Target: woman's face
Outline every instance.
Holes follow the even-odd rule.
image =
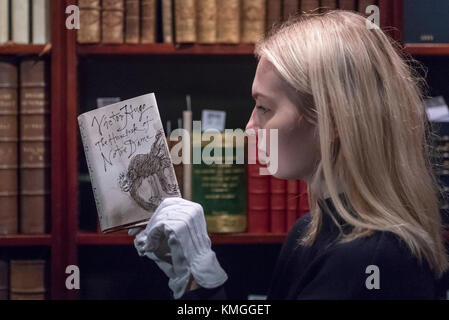
[[[262,57],[258,65],[252,88],[252,94],[256,104],[245,129],[266,129],[267,142],[266,146],[259,144],[258,148],[266,153],[268,160],[272,157],[271,152],[276,152],[276,148],[270,148],[270,144],[274,142],[269,129],[278,129],[277,147],[278,159],[277,171],[274,176],[281,179],[297,179],[309,181],[315,170],[319,159],[319,145],[318,134],[315,126],[306,121],[299,111],[298,107],[301,103],[299,96],[295,89],[282,79],[279,73],[275,68],[266,58]]]

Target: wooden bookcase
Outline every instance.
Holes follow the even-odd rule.
[[[51,233],[43,235],[16,235],[0,236],[0,247],[27,247],[44,246],[50,248],[51,256],[50,262],[51,274],[50,285],[51,299],[78,299],[80,294],[75,290],[67,290],[65,286],[65,270],[68,265],[78,265],[80,246],[97,246],[132,245],[134,239],[125,233],[107,235],[82,231],[78,227],[78,127],[77,120],[79,100],[79,84],[78,67],[80,58],[101,59],[106,56],[150,56],[155,55],[178,56],[209,56],[220,55],[249,56],[253,55],[254,46],[245,44],[233,45],[175,45],[162,43],[139,45],[78,45],[76,41],[76,30],[68,30],[65,26],[65,9],[68,5],[76,4],[76,0],[51,0],[52,40],[51,45],[0,45],[0,55],[50,55],[51,67]],[[380,0],[381,24],[399,43],[402,38],[402,0]],[[287,234],[254,234],[240,233],[225,235],[211,235],[212,244],[282,244]],[[406,44],[405,48],[409,53],[419,56],[449,56],[449,44]]]

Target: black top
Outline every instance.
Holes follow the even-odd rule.
[[[442,288],[438,288],[438,284],[425,259],[422,264],[413,256],[404,242],[391,232],[375,232],[370,236],[361,238],[345,243],[336,243],[340,236],[339,223],[345,233],[348,227],[338,215],[330,197],[317,202],[323,213],[322,225],[319,233],[312,246],[302,246],[298,241],[306,230],[311,218],[309,213],[298,220],[290,232],[281,250],[267,297],[268,300],[275,299],[436,299],[440,297]],[[226,299],[224,285],[214,289],[206,289],[202,288],[188,292],[180,299]],[[377,273],[379,289],[373,288]],[[327,208],[333,213],[337,221],[333,220],[328,212]],[[366,267],[375,265],[379,271],[371,269]]]

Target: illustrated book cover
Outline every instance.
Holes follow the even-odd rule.
[[[78,122],[100,223],[101,231],[107,233],[139,226],[145,225],[164,198],[171,197],[181,197],[154,93],[151,93],[113,104],[81,114],[78,118]]]

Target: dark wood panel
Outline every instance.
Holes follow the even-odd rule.
[[[178,44],[176,45],[164,43],[156,43],[152,44],[138,44],[134,45],[130,44],[122,44],[118,45],[108,44],[82,45],[77,45],[77,53],[80,55],[99,55],[148,54],[197,54],[201,55],[218,54],[252,55],[254,51],[254,45],[250,44],[239,44],[233,45],[215,44],[211,45],[193,44]]]
[[[283,243],[286,237],[286,234],[276,234],[266,233],[262,234],[240,233],[233,234],[211,234],[210,237],[213,245],[214,244],[278,244]],[[110,234],[106,234],[87,232],[79,232],[77,238],[77,243],[81,245],[132,245],[133,243],[134,237],[130,236],[125,232]]]

